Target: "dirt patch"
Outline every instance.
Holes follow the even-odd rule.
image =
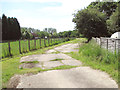
[[[9,80],[7,88],[16,88],[20,81],[21,77],[21,75],[15,75]]]
[[[42,67],[40,65],[33,63],[24,63],[19,66],[20,69],[25,68],[29,68],[38,67]]]

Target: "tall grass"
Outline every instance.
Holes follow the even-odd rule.
[[[102,48],[101,49],[99,45],[98,45],[92,40],[90,43],[86,44],[84,44],[84,45],[80,47],[79,52],[80,54],[81,52],[84,56],[89,57],[89,60],[97,61],[96,60],[102,63],[109,64],[113,64],[117,69],[118,65],[118,55],[115,51],[114,53]]]

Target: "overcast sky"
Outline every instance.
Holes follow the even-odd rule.
[[[56,28],[58,32],[63,31],[73,30],[74,28],[74,23],[72,21],[73,16],[72,14],[76,11],[74,10],[78,10],[82,9],[90,4],[90,2],[95,1],[93,0],[0,0],[0,8],[2,8],[0,12],[2,12],[1,15],[4,13],[7,16],[11,17],[15,17],[17,18],[19,22],[21,27],[31,27],[37,29],[43,30],[45,28],[50,28],[48,27]]]

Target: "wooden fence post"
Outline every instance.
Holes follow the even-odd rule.
[[[27,45],[24,45],[26,46],[26,53],[27,51]],[[27,44],[27,40],[26,39],[26,44]]]
[[[8,41],[8,45],[9,51],[9,55],[12,56],[11,51],[10,45],[10,41]]]
[[[41,37],[40,39],[40,48],[41,46]]]
[[[44,40],[44,46],[46,47],[45,37]]]
[[[34,42],[35,50],[36,48],[36,40],[35,38]]]
[[[107,51],[108,49],[108,38],[107,40]]]
[[[51,46],[52,44],[52,36],[51,38]]]
[[[48,38],[48,47],[49,45],[49,36]]]
[[[100,36],[100,49],[102,46],[102,41]]]
[[[19,53],[22,54],[21,49],[21,44],[19,39]]]
[[[30,50],[30,40],[28,40],[29,52]]]

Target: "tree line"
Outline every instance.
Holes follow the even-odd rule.
[[[17,40],[21,38],[21,32],[19,23],[17,19],[17,18],[10,17],[12,18],[5,16],[3,13],[2,20],[2,40]]]
[[[115,32],[120,31],[120,15],[119,10],[120,10],[119,6],[120,2],[116,2],[112,0],[109,0],[109,3],[108,0],[104,0],[100,2],[100,0],[95,1],[97,2],[91,2],[90,5],[89,5],[85,8],[81,10],[78,10],[77,13],[72,14],[74,15],[73,21],[76,25],[75,27],[78,32],[84,36],[88,38],[88,41],[91,40],[92,37],[109,37]]]
[[[79,37],[80,36],[77,30],[73,30],[65,31],[57,33],[57,29],[53,28],[44,28],[42,31],[38,29],[23,27],[21,27],[22,39],[34,39],[35,37],[34,36],[38,37],[39,38],[46,38],[44,37],[53,38],[64,38],[69,37],[67,38],[75,37]]]
[[[67,38],[74,37],[78,37],[80,36],[77,30],[73,30],[65,31],[57,33],[57,29],[53,28],[44,28],[42,31],[38,29],[36,29],[29,27],[30,28],[24,27],[20,27],[20,25],[17,19],[18,18],[8,17],[3,14],[2,17],[2,40],[18,40],[23,39],[21,40],[26,39],[32,39],[39,38],[43,38],[47,37],[48,39],[48,37],[53,38],[62,38],[69,37]]]

